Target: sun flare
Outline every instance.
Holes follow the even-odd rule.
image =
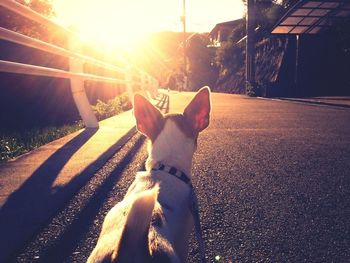
[[[172,16],[179,16],[181,11],[181,5],[173,1],[168,2],[161,0],[153,0],[149,1],[131,0],[127,1],[115,0],[102,0],[98,1],[94,0],[55,0],[54,5],[58,21],[77,30],[80,36],[86,39],[93,40],[112,46],[120,46],[124,47],[134,44],[149,32],[159,31],[171,29],[171,23],[169,19]],[[159,21],[169,21],[164,23]],[[168,3],[174,3],[171,5]]]
[[[182,24],[180,18],[182,14],[182,0],[77,0],[53,0],[54,9],[57,17],[57,21],[65,26],[74,28],[82,38],[98,42],[110,47],[131,47],[143,38],[144,35],[150,32],[165,31],[182,31]],[[197,32],[208,32],[217,23],[235,19],[242,17],[244,8],[242,0],[222,0],[218,1],[198,0],[192,0],[187,2],[187,27],[188,31]]]

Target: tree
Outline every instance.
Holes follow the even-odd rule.
[[[222,46],[217,49],[215,58],[215,62],[219,70],[219,76],[218,80],[219,82],[226,79],[227,76],[234,74],[242,67],[244,66],[245,60],[245,42],[236,43],[246,35],[245,22],[243,19],[241,23],[235,28],[234,28],[228,38],[228,41],[223,43]]]
[[[209,43],[207,35],[196,34],[188,39],[186,54],[188,58],[189,64],[189,81],[191,90],[196,90],[203,86],[207,85],[212,86],[215,82],[217,78],[217,68],[215,62],[215,51],[207,47]]]
[[[31,37],[48,41],[50,33],[44,25],[40,25],[28,19],[14,13],[0,6],[0,26],[26,35]],[[21,4],[29,7],[35,11],[45,16],[50,17],[54,16],[53,6],[50,0],[16,0]]]

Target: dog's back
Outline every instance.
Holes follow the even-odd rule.
[[[157,201],[159,193],[159,186],[151,183],[155,181],[147,174],[147,184],[142,174],[140,180],[136,179],[127,195],[125,199],[110,210],[105,219],[97,245],[89,257],[88,262],[139,263],[176,263],[180,261],[173,248],[175,243],[169,241],[170,231],[166,224],[167,211],[162,208],[161,204]],[[153,185],[150,189],[142,191],[133,187],[134,185],[144,183],[149,186]],[[172,207],[171,209],[180,209]]]
[[[189,207],[191,192],[189,185],[164,171],[154,171],[154,167],[159,161],[185,172],[190,178],[193,153],[196,148],[198,133],[209,125],[210,101],[210,88],[202,88],[186,108],[183,114],[172,114],[164,116],[142,96],[135,96],[134,109],[138,130],[149,138],[152,144],[146,164],[147,171],[137,175],[135,180],[129,189],[124,199],[110,210],[105,219],[98,242],[89,258],[87,263],[98,262],[139,263],[178,263],[187,261],[188,241],[193,224]]]
[[[95,248],[89,257],[88,262],[113,262],[117,263],[134,262],[158,262],[153,260],[148,248],[148,235],[151,225],[150,223],[156,200],[158,193],[158,187],[155,187],[149,190],[145,191],[125,199],[110,210],[105,219],[97,246]],[[160,262],[170,262],[169,260],[167,261],[157,261]]]

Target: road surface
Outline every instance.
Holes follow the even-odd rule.
[[[209,128],[200,135],[198,149],[194,158],[193,173],[193,183],[197,190],[199,198],[203,232],[207,251],[208,262],[350,262],[350,110],[325,106],[304,104],[247,97],[235,95],[213,94],[212,120]],[[143,169],[143,165],[146,158],[146,143],[142,136],[136,135],[99,170],[95,175],[29,243],[15,255],[13,260],[17,262],[85,262],[97,239],[104,216],[113,205],[122,199],[136,172]],[[181,110],[193,95],[188,93],[170,93],[170,112]],[[189,262],[198,262],[198,249],[192,237]]]

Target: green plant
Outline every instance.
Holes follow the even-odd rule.
[[[100,120],[101,120],[111,117],[129,109],[131,109],[132,106],[128,96],[126,93],[121,94],[123,95],[118,96],[113,99],[107,101],[107,103],[104,102],[100,100],[98,100],[96,105],[92,106],[94,113],[99,121]]]
[[[253,97],[262,96],[266,96],[266,92],[268,85],[268,83],[260,81],[254,83],[246,82],[246,95]]]
[[[12,131],[0,131],[0,161],[5,161],[13,158],[29,151],[47,143],[67,135],[83,128],[83,124],[79,120],[79,122],[73,124],[60,126],[59,127],[53,126],[42,128],[33,128],[29,130],[10,132]]]
[[[52,126],[41,128],[32,128],[28,130],[12,131],[0,130],[0,162],[6,161],[36,148],[81,129],[85,127],[81,121],[80,121],[73,124],[68,124],[61,126]],[[96,115],[99,120],[110,117],[126,110],[131,109],[132,105],[126,93],[125,93],[105,103],[99,100],[93,108]]]
[[[253,97],[259,96],[257,95],[257,91],[255,83],[251,83],[247,81],[246,82],[246,95]]]

